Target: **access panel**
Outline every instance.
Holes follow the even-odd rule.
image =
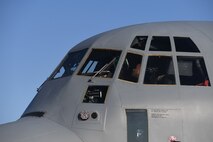
[[[147,110],[143,109],[128,109],[126,110],[127,120],[127,142],[148,142],[148,125]]]

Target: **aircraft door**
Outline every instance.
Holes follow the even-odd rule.
[[[127,142],[148,142],[148,123],[147,110],[143,109],[128,109],[126,110],[127,120]]]

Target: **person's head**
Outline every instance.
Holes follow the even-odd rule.
[[[134,68],[132,72],[132,76],[138,78],[140,73],[141,65],[142,64],[137,64],[135,68]]]

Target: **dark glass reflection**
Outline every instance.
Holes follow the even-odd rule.
[[[174,37],[175,47],[177,52],[200,52],[198,48],[192,40],[188,37]]]
[[[179,56],[177,57],[178,61],[178,65],[180,81],[181,85],[187,85],[204,86],[210,86],[210,83],[206,68],[204,60],[202,57],[195,57],[183,56]]]
[[[146,69],[145,75],[144,84],[175,84],[175,77],[174,68],[173,64],[172,57],[168,56],[149,56]]]
[[[140,55],[135,54],[131,53],[128,53],[126,56],[125,61],[124,59],[123,65],[121,71],[119,75],[119,79],[125,80],[133,82],[138,82],[138,80],[140,73],[141,68],[142,56]]]
[[[79,51],[69,53],[65,60],[64,61],[62,65],[58,70],[54,76],[51,78],[54,79],[64,77],[72,75],[78,66],[80,62],[84,56],[87,50],[88,49],[84,49]]]
[[[105,77],[109,78],[113,77],[118,61],[120,57],[121,51],[111,50],[95,49],[94,48],[86,61],[78,74],[79,75],[91,76],[98,77]]]
[[[145,48],[148,36],[136,36],[132,43],[130,47],[133,48],[143,50],[145,50]]]
[[[171,51],[171,45],[169,37],[159,36],[153,36],[151,41],[150,50],[151,51]]]

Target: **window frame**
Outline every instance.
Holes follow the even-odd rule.
[[[132,83],[139,83],[140,82],[140,78],[142,75],[142,71],[143,67],[142,69],[143,63],[143,61],[144,55],[139,54],[137,53],[131,52],[127,52],[125,55],[124,59],[121,66],[120,71],[118,74],[118,79],[124,81],[126,81]],[[131,80],[129,77],[127,79],[123,79],[120,77],[122,73],[123,65],[124,67],[124,62],[125,62],[128,55],[129,54],[134,54],[138,56],[138,57],[141,56],[141,60],[140,58],[141,61],[139,61],[140,63],[139,71],[139,75],[137,77],[135,81],[134,81],[133,77]],[[137,65],[139,64],[138,62],[136,66],[135,67],[137,68],[131,68],[132,71],[135,69],[138,69]],[[136,70],[134,71],[138,72]],[[142,51],[141,49],[140,51]]]
[[[135,36],[132,42],[131,43],[130,48],[133,49],[141,51],[145,51],[148,43],[149,37],[148,35],[144,35],[142,36]],[[136,44],[136,39],[137,40],[139,39],[137,38],[146,38],[145,41],[144,47],[142,49],[137,47],[133,47],[136,46],[132,44]],[[139,42],[138,40],[137,43],[138,42]]]
[[[86,75],[82,74],[82,73],[87,65],[86,66],[86,61],[88,65],[89,61],[90,63],[89,59],[91,55],[94,50],[101,50],[105,51],[103,50],[111,51],[120,52],[118,56],[118,58],[117,63],[112,76],[110,77],[103,77],[106,78],[114,78],[115,75],[118,68],[118,64],[122,55],[122,50],[118,49],[114,49],[100,48],[91,48],[90,52],[88,53],[86,58],[83,62],[81,66],[80,65],[78,72],[77,70],[77,75],[82,76],[88,77],[92,77],[96,74],[94,72],[90,74],[93,74],[91,75]],[[99,78],[102,76],[94,76]],[[114,56],[113,60],[115,58]],[[90,70],[89,67],[88,70]]]
[[[72,51],[72,50],[68,52],[60,63],[53,72],[48,79],[49,80],[54,80],[66,77],[72,76],[77,72],[79,67],[80,67],[82,61],[84,61],[84,59],[87,54],[89,50],[89,48],[84,48],[82,49],[76,50]],[[83,53],[82,57],[78,63],[78,65],[77,65],[75,70],[69,75],[63,76],[62,74],[60,77],[56,77],[55,79],[55,77],[59,71],[60,71],[64,64],[69,58],[69,57],[72,53],[76,53],[81,51],[85,52]]]
[[[206,63],[204,57],[205,56],[196,56],[198,55],[194,56],[188,55],[184,54],[186,55],[177,55],[177,64],[178,74],[179,82],[180,86],[197,86],[210,87],[211,85],[211,83],[208,72],[208,67],[207,69]],[[198,81],[197,76],[199,76],[202,81],[199,83],[194,82],[194,85],[193,82],[189,84],[185,83],[182,82],[184,77],[184,76],[180,74],[179,61],[182,61],[180,60],[191,61],[192,66],[191,69],[192,73],[196,71],[199,72],[200,72],[199,75],[197,74],[190,76],[189,75],[185,77],[187,77],[193,79],[194,77],[195,81]],[[199,62],[201,68],[203,68],[199,71],[198,71],[198,67],[196,64],[196,66],[194,65],[196,61],[194,60],[199,59],[200,64]],[[204,82],[207,80],[209,82]],[[182,58],[183,59],[178,59],[178,58]],[[203,74],[203,75],[200,74],[204,73]],[[182,76],[182,80],[181,78]],[[201,84],[202,83],[204,84]]]
[[[201,53],[198,47],[193,40],[189,37],[183,37],[177,36],[173,36],[174,44],[175,48],[175,52],[191,53],[196,53],[194,54],[198,53],[197,54]],[[183,46],[187,47],[191,47],[189,48],[185,48],[179,47],[182,43],[183,45],[183,42],[187,43]],[[188,41],[182,41],[185,39],[186,40]],[[192,50],[190,52],[190,49],[194,49]],[[186,49],[185,51],[182,49]],[[183,40],[181,41],[179,40]]]
[[[149,54],[145,57],[147,57],[145,68],[145,72],[142,74],[144,74],[143,79],[143,84],[146,85],[163,86],[161,85],[168,86],[172,86],[177,85],[176,73],[175,69],[175,65],[174,60],[175,60],[173,55],[161,54]],[[170,57],[171,61],[170,59],[170,65],[172,62],[173,68],[173,80],[170,81],[172,81],[175,83],[156,83],[158,82],[154,83],[145,83],[146,79],[146,73],[148,73],[147,70],[149,61],[149,57]],[[166,75],[165,78],[165,79],[170,79],[168,77],[166,78]],[[158,77],[160,76],[162,75],[158,75]],[[169,64],[168,67],[170,66]]]
[[[148,51],[151,52],[172,52],[173,51],[172,46],[172,44],[170,36],[162,36],[158,35],[154,35],[150,37],[150,41]],[[163,38],[167,38],[169,43],[166,44],[168,44],[167,47],[168,45],[170,49],[168,50],[152,50],[152,43],[154,38],[160,38],[158,39]],[[162,49],[164,48],[159,48]],[[161,44],[160,46],[162,46]]]

